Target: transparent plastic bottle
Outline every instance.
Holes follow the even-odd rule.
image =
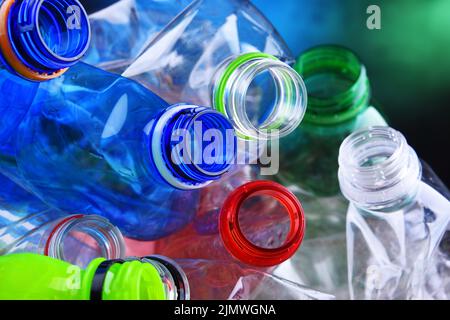
[[[38,89],[40,82],[58,77],[79,60],[88,48],[90,35],[87,15],[78,0],[43,0],[39,1],[21,0],[5,0],[0,2],[0,146],[10,135],[26,114]],[[78,20],[73,20],[74,14],[77,14]]]
[[[119,230],[104,218],[96,215],[86,216],[81,214],[69,215],[57,210],[49,208],[37,198],[0,174],[0,255],[19,252],[27,252],[43,254],[48,256],[66,261],[84,268],[94,258],[103,257],[109,259],[114,259],[124,257],[125,249],[123,238]]]
[[[122,73],[157,34],[191,2],[190,0],[121,0],[90,15],[89,19],[92,31],[92,36],[90,48],[83,59],[84,62],[94,65],[111,72]]]
[[[168,237],[155,242],[146,244],[135,242],[127,242],[128,255],[145,255],[149,253],[156,253],[178,259],[212,259],[224,261],[238,261],[243,264],[262,268],[266,270],[290,258],[297,250],[301,244],[305,227],[303,212],[301,205],[297,198],[284,187],[271,181],[254,181],[242,183],[245,178],[233,176],[205,189],[200,201],[196,216],[190,224],[180,231]]]
[[[431,276],[442,277],[442,281],[449,281],[435,269],[436,274],[429,274],[433,269],[434,257],[446,232],[450,219],[450,201],[435,186],[442,184],[428,166],[422,166],[414,150],[409,146],[401,133],[389,127],[372,127],[353,133],[342,143],[339,156],[339,179],[342,192],[351,203],[347,215],[347,241],[349,282],[351,298],[356,299],[419,299],[437,297],[442,294],[431,287]]]
[[[161,256],[154,255],[143,258],[142,261],[147,261],[159,269],[161,274],[164,274],[169,288],[176,288],[178,300],[184,300],[188,299],[197,300],[285,300],[289,299],[302,300],[329,300],[334,298],[333,296],[316,291],[272,275],[257,269],[252,269],[230,261],[220,261],[196,259],[178,259],[174,260]]]
[[[294,61],[285,43],[270,23],[249,1],[239,0],[198,0],[193,2],[155,37],[122,75],[138,81],[171,103],[181,101],[210,106],[227,115],[242,138],[266,139],[288,135],[301,123],[306,107],[306,94],[304,84],[301,78],[290,66]]]
[[[0,154],[0,171],[38,196],[47,203],[66,212],[79,212],[102,215],[120,228],[122,232],[136,239],[154,240],[174,232],[188,223],[195,213],[199,189],[220,178],[232,165],[236,152],[234,131],[230,123],[222,114],[209,108],[183,104],[170,107],[166,102],[134,81],[109,73],[80,62],[57,79],[42,83],[29,111]],[[210,129],[222,138],[219,146],[213,144],[215,155],[208,161],[203,157],[212,146],[205,138]],[[177,152],[181,140],[189,146]],[[202,156],[199,160],[194,157],[198,154]]]
[[[299,56],[295,68],[304,79],[308,94],[308,107],[301,125],[289,136],[280,140],[280,172],[274,178],[291,189],[301,200],[307,216],[308,225],[301,251],[287,264],[294,280],[299,281],[298,276],[304,284],[334,294],[339,298],[348,298],[346,263],[345,228],[345,220],[348,202],[340,193],[337,175],[338,167],[338,154],[341,143],[350,133],[372,125],[387,125],[382,116],[371,104],[371,93],[369,79],[365,67],[354,53],[344,47],[325,45],[310,49]]]
[[[170,300],[165,283],[158,270],[152,264],[135,260],[106,260],[102,258],[95,259],[84,269],[64,261],[41,255],[29,253],[17,253],[0,256],[0,299],[15,300]]]

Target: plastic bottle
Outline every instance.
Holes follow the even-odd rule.
[[[105,70],[118,73],[122,73],[157,34],[191,2],[190,0],[121,0],[94,13],[89,16],[92,32],[91,46],[83,60],[85,62],[99,67]]]
[[[196,259],[180,259],[174,260],[161,256],[154,255],[142,258],[143,261],[147,261],[162,271],[161,274],[172,275],[164,277],[171,280],[166,283],[173,283],[167,287],[177,288],[178,295],[178,300],[182,300],[188,297],[193,300],[281,300],[285,299],[306,300],[326,300],[333,299],[333,296],[316,291],[272,275],[261,270],[244,267],[240,264],[228,261],[220,261]]]
[[[0,144],[8,138],[27,112],[39,86],[39,82],[58,77],[77,62],[88,48],[90,35],[87,15],[78,0],[44,0],[39,1],[21,0],[5,0],[0,3]],[[73,20],[74,14],[77,14],[78,20]]]
[[[29,253],[22,253],[0,256],[0,299],[15,300],[166,300],[170,299],[164,281],[158,271],[152,264],[135,260],[130,261],[120,260],[106,260],[102,258],[95,259],[84,269],[66,262],[41,255]]]
[[[301,200],[308,219],[308,227],[302,248],[287,266],[291,270],[292,276],[282,275],[296,281],[300,281],[306,285],[334,294],[339,298],[348,298],[347,275],[346,269],[345,220],[348,202],[340,193],[337,175],[339,147],[344,139],[352,132],[373,125],[387,125],[382,116],[372,104],[369,79],[365,67],[354,53],[345,48],[337,46],[326,45],[310,49],[299,56],[295,68],[305,80],[308,96],[308,107],[302,123],[293,134],[280,140],[280,172],[274,178],[291,189]]]
[[[98,257],[103,257],[109,259],[114,259],[123,257],[125,250],[123,238],[119,230],[104,218],[96,215],[86,216],[81,214],[69,215],[57,210],[49,208],[37,198],[20,187],[2,175],[0,175],[0,255],[18,252],[29,252],[42,254],[69,262],[78,266],[85,267],[87,263]]]
[[[305,227],[303,212],[301,205],[297,198],[284,187],[271,181],[253,181],[237,185],[234,191],[232,186],[234,182],[243,181],[238,177],[232,177],[205,189],[200,202],[198,211],[192,222],[182,230],[164,239],[151,243],[127,242],[128,255],[144,255],[150,253],[157,253],[177,259],[211,259],[225,261],[238,261],[243,264],[266,269],[275,266],[291,257],[297,250],[301,243]]]
[[[197,104],[210,106],[227,115],[240,137],[263,140],[288,135],[301,123],[306,107],[306,94],[304,84],[301,78],[290,66],[294,61],[288,48],[273,27],[249,1],[237,0],[198,0],[193,2],[155,37],[123,74],[123,76],[135,79],[171,103],[186,101]]]
[[[422,167],[420,160],[401,133],[389,127],[373,127],[353,133],[342,143],[339,156],[339,179],[342,192],[351,203],[347,215],[347,241],[349,282],[351,298],[356,299],[417,299],[439,296],[440,292],[429,292],[434,289],[428,281],[433,265],[433,257],[437,251],[450,222],[450,202],[440,191],[438,185],[442,184],[428,166]]]
[[[176,231],[188,223],[195,213],[199,189],[220,178],[232,165],[236,153],[234,132],[230,123],[222,114],[208,108],[189,105],[176,105],[171,107],[163,100],[135,82],[82,63],[79,63],[57,79],[42,83],[29,111],[12,137],[0,152],[0,171],[37,195],[47,203],[66,212],[82,212],[101,215],[107,218],[127,235],[134,238],[149,240],[157,239]],[[216,142],[206,141],[219,135]]]

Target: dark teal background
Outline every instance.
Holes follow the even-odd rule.
[[[450,121],[450,0],[383,0],[377,1],[355,0],[254,0],[253,3],[259,7],[273,23],[296,55],[309,47],[326,43],[340,44],[349,47],[359,55],[367,67],[373,90],[373,97],[387,115],[391,125],[405,134],[409,142],[421,157],[431,165],[446,184],[450,185],[449,155]],[[369,30],[366,26],[366,21],[369,16],[366,12],[368,5],[378,5],[381,9],[381,30]],[[88,10],[101,7],[102,1],[86,0]],[[111,3],[113,0],[106,0],[102,3]]]

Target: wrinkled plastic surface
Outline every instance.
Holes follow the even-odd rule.
[[[171,233],[188,223],[195,213],[199,192],[177,190],[162,181],[154,168],[145,158],[147,151],[144,142],[144,129],[160,111],[169,106],[166,102],[133,81],[102,71],[80,62],[59,78],[42,84],[30,111],[15,130],[14,135],[0,150],[0,170],[53,206],[68,212],[79,212],[104,216],[131,237],[142,239],[156,239]]]
[[[142,53],[123,74],[140,82],[171,103],[182,101],[211,106],[211,89],[216,71],[226,60],[247,52],[263,52],[271,54],[288,63],[294,63],[291,53],[284,42],[270,23],[249,1],[237,0],[198,0],[193,2],[151,41]]]
[[[424,166],[423,179],[417,196],[409,205],[397,211],[388,213],[376,212],[368,212],[350,205],[347,216],[347,239],[349,280],[351,299],[448,299],[448,284],[448,256],[439,249],[442,240],[446,234],[450,218],[450,201],[435,189],[424,182],[434,181],[434,185],[443,185],[428,166]]]
[[[313,300],[320,299],[324,300],[333,299],[334,297],[299,285],[293,282],[288,281],[257,269],[249,269],[232,262],[226,261],[198,260],[182,259],[177,261],[187,275],[191,290],[191,298],[194,300],[223,300],[227,299],[232,300],[281,300],[285,299],[306,300]]]
[[[192,1],[188,0],[121,0],[89,16],[92,34],[90,48],[83,60],[84,62],[98,66],[105,70],[112,71],[120,73],[126,69],[156,35]]]

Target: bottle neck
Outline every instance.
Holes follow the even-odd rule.
[[[88,48],[90,39],[90,28],[87,14],[78,0],[4,0],[0,7],[0,60],[13,72],[29,80],[38,81],[45,81],[60,76],[70,67],[80,60]]]
[[[93,260],[86,269],[84,279],[84,288],[91,288],[83,294],[92,300],[190,300],[190,292],[188,280],[183,270],[172,260],[168,258],[160,256],[149,256],[144,258],[131,257],[126,259],[106,260],[101,258]]]
[[[345,139],[341,146],[339,156],[339,181],[342,194],[357,207],[369,211],[392,212],[410,204],[417,194],[421,179],[421,164],[414,150],[409,146],[401,133],[389,127],[371,127],[371,128],[353,133]]]
[[[101,257],[108,259],[116,259],[122,257],[125,251],[124,241],[121,232],[107,220],[102,217],[94,215],[84,216],[86,215],[73,215],[56,221],[52,229],[50,229],[45,241],[44,254],[53,258],[66,261],[78,265],[85,265],[85,262],[89,262],[96,258]]]
[[[253,181],[239,187],[228,196],[222,207],[219,218],[219,229],[222,241],[228,252],[239,261],[249,265],[260,267],[269,267],[277,265],[288,259],[297,251],[303,239],[305,228],[305,219],[303,209],[300,203],[293,193],[286,188],[272,181]],[[241,229],[239,215],[245,201],[255,196],[263,196],[272,198],[278,201],[284,208],[288,214],[290,222],[290,227],[285,241],[282,246],[275,248],[267,248],[259,246],[254,243],[245,236]]]
[[[286,136],[295,130],[301,122],[305,113],[307,101],[306,89],[303,81],[299,74],[288,65],[282,62],[273,56],[258,52],[241,55],[224,61],[215,73],[212,84],[212,103],[215,109],[226,115],[233,125],[238,135],[243,138],[252,139],[267,140]]]
[[[218,112],[208,108],[189,105],[175,105],[165,110],[155,119],[149,123],[145,129],[145,148],[152,167],[156,170],[165,182],[178,189],[188,190],[201,188],[218,179],[224,174],[230,170],[236,158],[237,147],[236,138],[232,125],[223,115]]]
[[[370,100],[370,85],[365,68],[361,63],[356,55],[349,50],[345,48],[337,46],[320,46],[309,50],[300,56],[294,68],[304,78],[308,94],[308,108],[305,117],[304,122],[308,124],[321,125],[336,125],[351,120],[367,108]]]

